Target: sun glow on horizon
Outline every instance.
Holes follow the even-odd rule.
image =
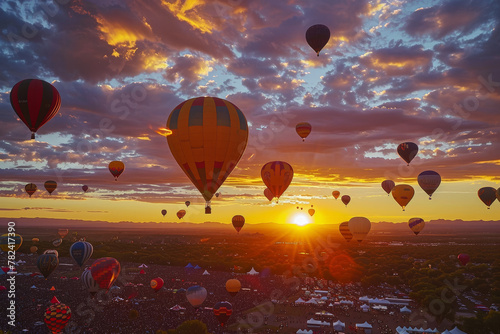
[[[296,213],[298,214],[294,214],[290,219],[290,223],[301,227],[311,224],[312,222],[310,218],[307,214],[303,213]]]

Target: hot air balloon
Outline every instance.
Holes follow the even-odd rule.
[[[66,305],[62,303],[56,303],[58,304],[53,304],[48,307],[45,312],[44,321],[47,326],[52,333],[61,333],[64,329],[71,318],[71,312],[70,308]]]
[[[497,194],[496,190],[492,187],[484,187],[480,189],[479,188],[478,195],[479,197],[488,208],[488,210],[494,201],[495,201]]]
[[[191,201],[185,201],[186,208],[187,207],[189,207],[191,203],[189,202]]]
[[[403,211],[405,211],[405,208],[409,202],[410,202],[414,195],[414,190],[412,186],[404,184],[400,185],[396,185],[393,189],[392,194],[397,203],[402,207]]]
[[[105,257],[96,260],[92,265],[90,269],[93,278],[98,284],[100,288],[108,290],[113,285],[114,281],[118,278],[121,268],[120,264],[115,258],[109,257]]]
[[[461,264],[464,266],[470,261],[470,256],[468,254],[462,253],[457,256],[457,257]]]
[[[86,191],[90,188],[86,185],[83,185],[82,188],[83,191],[86,192],[88,192]]]
[[[215,195],[217,199],[220,195],[220,193],[218,192],[216,193],[215,194]]]
[[[221,327],[223,327],[226,323],[232,313],[232,306],[229,302],[225,301],[223,301],[215,304],[214,308],[213,306],[213,311],[215,316],[220,323]]]
[[[88,267],[86,270],[84,270],[81,276],[81,280],[86,288],[87,288],[88,292],[93,296],[97,293],[100,288],[98,283],[93,279],[91,271]]]
[[[305,139],[310,133],[312,129],[312,125],[306,122],[301,122],[303,123],[298,123],[296,126],[296,130],[297,134],[301,137],[304,142],[305,140]]]
[[[92,256],[93,252],[93,246],[89,242],[83,241],[79,241],[74,243],[73,243],[71,247],[70,248],[70,255],[81,268],[87,260]]]
[[[152,289],[156,292],[157,292],[162,288],[164,284],[164,280],[163,279],[158,277],[151,280],[150,285]]]
[[[262,167],[261,172],[261,176],[263,181],[274,197],[279,198],[289,186],[293,178],[293,170],[291,166],[287,163],[282,161],[273,161],[267,163]]]
[[[349,195],[343,195],[341,198],[341,201],[345,204],[346,208],[351,199]]]
[[[10,93],[10,100],[12,107],[19,117],[32,132],[31,139],[35,139],[35,132],[57,114],[61,104],[61,98],[56,88],[49,83],[38,79],[27,79],[19,82],[13,87]]]
[[[270,188],[267,188],[264,190],[264,194],[266,198],[270,201],[272,201],[272,200],[274,197],[273,193],[271,192],[272,191],[268,189]]]
[[[238,233],[238,235],[240,230],[241,230],[245,223],[245,219],[243,216],[239,215],[235,215],[232,219],[232,222],[233,226]]]
[[[206,201],[206,213],[211,213],[210,202],[213,196],[236,166],[246,148],[248,137],[248,126],[244,114],[231,102],[215,97],[198,97],[183,102],[172,111],[168,119],[166,127],[172,131],[171,135],[167,136],[168,145],[176,161],[202,195]]]
[[[400,144],[397,148],[397,151],[400,156],[407,164],[409,167],[409,163],[411,162],[418,152],[418,147],[415,143],[411,142],[405,142]]]
[[[177,212],[177,216],[180,220],[181,219],[185,216],[186,212],[185,210],[180,210]]]
[[[33,238],[32,237],[32,242],[35,243],[39,242],[39,238],[35,238],[37,237]]]
[[[46,250],[42,253],[44,254],[55,255],[57,258],[58,256],[58,252],[57,250],[53,250],[50,249]]]
[[[411,218],[409,221],[409,226],[412,231],[417,235],[422,231],[425,226],[425,221],[421,218]]]
[[[0,238],[0,247],[4,252],[13,251],[17,251],[21,246],[23,242],[23,239],[21,235],[17,234],[15,234],[12,238],[12,234],[6,233],[7,234],[3,234]]]
[[[49,194],[53,194],[52,193],[57,187],[57,183],[54,181],[46,181],[44,184],[45,189],[46,189]]]
[[[369,232],[371,228],[371,224],[369,220],[367,218],[363,217],[354,217],[349,220],[348,225],[349,230],[352,234],[354,239],[358,241],[359,242],[361,242]]]
[[[417,176],[418,183],[423,190],[429,195],[430,200],[432,195],[439,186],[441,182],[441,178],[439,174],[437,172],[433,171],[424,171]]]
[[[167,213],[167,210],[163,209],[161,212],[161,213],[164,217]]]
[[[37,246],[31,246],[30,248],[30,252],[33,253],[37,252],[38,248]]]
[[[341,234],[345,239],[348,243],[351,239],[352,241],[353,236],[349,229],[349,227],[348,222],[344,222],[339,225],[339,230]]]
[[[241,288],[241,283],[239,280],[235,279],[229,279],[226,283],[226,290],[228,291],[230,295],[234,297],[240,290]]]
[[[52,241],[53,246],[57,247],[61,245],[63,241],[60,237],[59,239],[56,239]]]
[[[340,191],[333,191],[332,193],[333,197],[337,200],[340,195]]]
[[[499,187],[496,191],[496,196],[499,202],[500,202],[500,189]]]
[[[67,229],[60,229],[59,228],[58,233],[61,238],[64,238],[69,232],[69,230]]]
[[[308,212],[312,218],[313,214],[314,216],[315,210],[311,208],[311,209],[308,210]]]
[[[116,182],[118,178],[123,172],[125,167],[123,162],[119,161],[113,161],[111,162],[110,162],[108,167],[111,174],[114,176],[115,180]]]
[[[322,24],[317,24],[312,26],[307,29],[305,37],[307,42],[312,49],[316,52],[318,57],[321,50],[328,42],[330,38],[330,31],[328,27]]]
[[[37,266],[40,272],[46,278],[56,269],[59,263],[59,261],[58,257],[54,254],[41,254],[37,259]]]
[[[384,180],[381,185],[384,191],[389,195],[393,188],[394,188],[395,184],[392,180]]]
[[[30,183],[25,186],[25,190],[29,195],[30,198],[34,192],[35,193],[37,189],[37,186],[35,184],[31,183]]]
[[[186,294],[187,299],[191,305],[195,308],[196,308],[200,307],[202,303],[203,303],[207,296],[207,290],[203,287],[201,287],[197,285],[193,286],[192,286],[187,289]]]

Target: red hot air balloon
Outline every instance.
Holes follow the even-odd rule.
[[[344,195],[341,197],[341,201],[345,204],[346,208],[349,203],[351,199],[349,195]]]
[[[157,292],[162,288],[164,284],[164,280],[163,279],[158,277],[151,280],[150,285],[152,289],[156,292]]]
[[[233,226],[238,233],[238,235],[240,230],[241,230],[245,223],[245,219],[243,216],[239,215],[235,215],[232,219],[232,222]]]
[[[415,143],[411,142],[403,142],[405,143],[401,143],[397,148],[397,151],[400,156],[407,164],[409,166],[410,161],[411,162],[418,152],[418,147]]]
[[[56,303],[58,304],[53,304],[48,307],[45,312],[44,321],[49,329],[53,333],[61,333],[64,329],[71,318],[71,309],[66,305],[62,303]]]
[[[186,215],[186,211],[184,210],[180,210],[177,212],[177,216],[180,220],[181,219]]]
[[[83,185],[82,188],[83,191],[86,192],[88,192],[86,191],[90,188],[86,185]]]
[[[480,189],[479,188],[478,195],[479,197],[484,204],[490,209],[490,207],[495,200],[497,195],[497,194],[496,190],[492,187],[484,187]]]
[[[229,302],[225,301],[223,301],[215,304],[214,308],[213,306],[213,310],[215,317],[219,320],[220,324],[222,328],[227,322],[232,313],[232,306]]]
[[[293,170],[291,166],[287,163],[282,161],[274,161],[266,163],[262,168],[261,171],[261,176],[263,181],[267,187],[275,197],[279,198],[289,186],[293,178]]]
[[[395,183],[391,180],[384,180],[381,185],[383,189],[388,195],[388,197],[390,193],[395,186]]]
[[[332,196],[337,200],[340,195],[340,191],[332,191]]]
[[[10,93],[10,101],[13,108],[19,117],[32,132],[31,139],[35,139],[35,134],[37,130],[56,115],[61,105],[61,98],[56,88],[47,82],[37,79],[27,79],[19,82],[13,87]]]
[[[310,47],[316,52],[318,57],[321,50],[328,42],[330,38],[330,31],[328,27],[322,24],[317,24],[308,28],[306,32],[306,40]]]
[[[100,288],[108,290],[113,284],[119,275],[121,268],[120,264],[115,258],[109,257],[105,257],[96,260],[92,265],[90,269],[93,278]]]
[[[270,201],[272,201],[272,200],[274,197],[273,193],[267,188],[264,190],[264,194],[266,198]]]
[[[191,201],[185,201],[186,208],[187,207],[189,207],[191,203],[189,202]]]
[[[459,257],[457,257],[461,264],[464,266],[470,261],[470,256],[468,254],[462,253],[457,256]]]
[[[164,217],[167,213],[167,210],[163,209],[161,212],[161,213]]]
[[[123,162],[119,161],[111,161],[108,167],[111,174],[114,176],[115,180],[116,182],[118,178],[123,172],[125,167]]]
[[[305,140],[305,139],[310,133],[312,129],[312,125],[306,122],[301,122],[303,123],[298,123],[296,126],[296,130],[297,134],[301,137],[304,142]]]

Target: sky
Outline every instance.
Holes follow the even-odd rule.
[[[95,0],[11,1],[0,3],[0,218],[34,217],[139,222],[177,222],[176,212],[192,201],[183,220],[196,223],[211,221],[229,223],[235,214],[245,215],[246,223],[294,223],[300,213],[315,224],[340,223],[361,215],[373,221],[407,222],[412,217],[431,219],[499,220],[500,203],[494,203],[489,211],[476,195],[480,187],[500,188],[500,3],[495,0],[393,0],[339,0],[305,1],[223,0],[217,1]],[[244,113],[249,125],[248,145],[238,165],[220,189],[220,197],[212,201],[212,215],[205,215],[203,198],[182,171],[171,154],[165,137],[156,132],[165,126],[171,111],[182,101],[199,96],[215,96],[232,102]],[[36,141],[30,140],[30,132],[10,106],[9,93],[16,82],[34,77],[54,84],[63,100],[58,114],[38,131]],[[277,160],[288,162],[294,169],[293,182],[277,204],[265,200],[260,170],[265,163]],[[379,185],[385,178],[415,187],[415,195],[405,211]],[[305,31],[314,24],[324,24],[330,28],[331,38],[318,57],[305,41]],[[417,182],[417,176],[426,169],[439,172],[443,181],[430,202]],[[419,153],[409,166],[396,154],[397,145],[409,141],[419,145]],[[125,170],[116,183],[107,168],[113,159],[125,162]],[[303,142],[294,129],[299,121],[312,124],[312,133]],[[333,189],[352,196],[347,207],[331,196]],[[51,196],[43,189],[44,181],[55,180],[59,187]],[[30,199],[23,187],[33,181],[39,189]],[[316,212],[312,218],[304,213],[313,205]],[[85,184],[90,188],[85,194],[80,187]]]

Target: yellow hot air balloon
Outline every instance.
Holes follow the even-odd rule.
[[[290,184],[293,178],[293,170],[291,166],[287,163],[282,161],[273,161],[267,163],[262,167],[261,172],[261,176],[263,181],[268,188],[274,196],[278,199],[284,192]]]
[[[56,181],[49,181],[51,180],[47,181],[44,184],[45,189],[50,193],[48,194],[52,194],[52,192],[57,188],[57,184]]]
[[[414,232],[415,235],[417,235],[422,231],[425,226],[425,221],[421,218],[411,218],[409,221],[409,225],[410,229]]]
[[[359,242],[361,242],[369,232],[371,228],[371,224],[369,220],[367,218],[363,217],[354,217],[349,220],[348,225],[349,230],[352,234],[353,238]]]
[[[165,126],[173,132],[167,138],[168,144],[172,154],[184,172],[206,200],[206,213],[211,213],[210,202],[213,196],[236,166],[246,147],[248,139],[248,125],[244,115],[237,106],[230,102],[216,97],[198,97],[183,102],[172,111]]]
[[[241,283],[239,280],[235,279],[229,279],[226,283],[226,289],[232,297],[233,296],[234,296],[240,291],[241,287]]]
[[[310,133],[312,129],[312,125],[306,122],[301,122],[303,123],[298,123],[296,126],[296,130],[297,134],[301,137],[304,142],[305,140],[305,139]]]
[[[311,209],[308,210],[308,213],[311,215],[309,216],[313,216],[315,212],[315,210],[311,208]]]
[[[333,191],[332,194],[335,199],[339,199],[338,198],[340,195],[340,191]]]
[[[392,194],[397,203],[402,207],[403,211],[405,211],[405,208],[409,202],[410,202],[414,195],[414,189],[412,186],[405,184],[401,184],[403,185],[396,185],[392,190]]]
[[[114,176],[115,180],[116,182],[118,178],[123,172],[125,167],[123,162],[119,161],[113,161],[111,162],[110,162],[108,167],[111,174]]]
[[[23,242],[23,240],[22,236],[18,234],[6,233],[7,234],[3,234],[0,238],[0,247],[4,252],[13,251],[17,251],[21,246]]]

